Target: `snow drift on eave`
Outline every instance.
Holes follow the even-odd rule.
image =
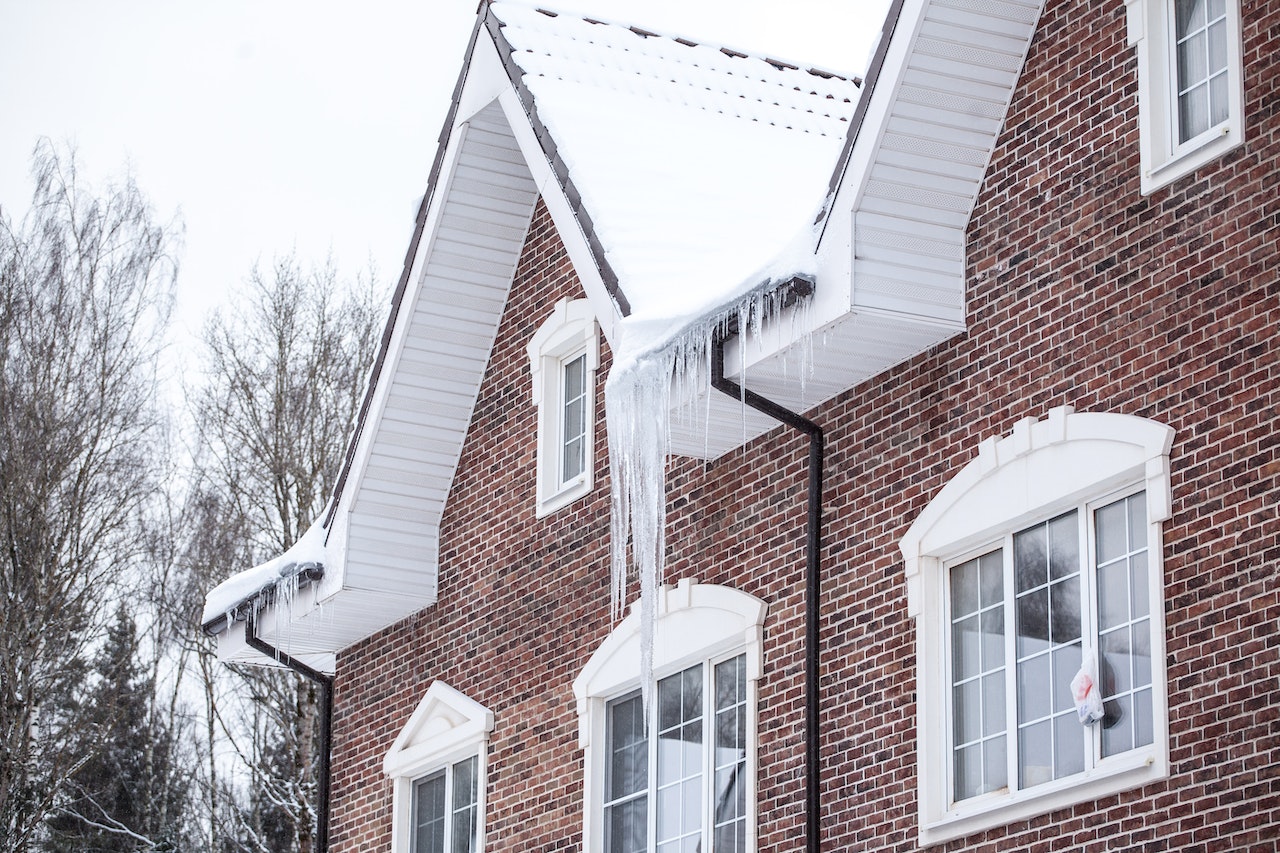
[[[291,600],[296,590],[300,574],[305,568],[317,566],[323,568],[326,564],[325,542],[328,532],[318,520],[299,539],[295,544],[278,557],[238,573],[223,581],[207,594],[200,624],[207,625],[223,618],[229,626],[234,618],[234,613],[242,605],[271,591],[278,591],[282,600]]]

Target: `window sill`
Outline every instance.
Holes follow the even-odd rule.
[[[918,846],[927,847],[1145,785],[1167,776],[1166,762],[1157,749],[1152,748],[1117,757],[1086,773],[1043,785],[1013,797],[990,794],[956,808],[942,819],[925,824],[923,814]]]
[[[535,514],[539,519],[547,516],[566,506],[589,493],[592,488],[592,481],[590,476],[585,474],[567,484],[557,492],[546,498],[538,498]]]
[[[1243,142],[1243,136],[1239,128],[1229,122],[1206,132],[1182,145],[1169,158],[1142,173],[1142,195],[1148,195],[1231,151]]]

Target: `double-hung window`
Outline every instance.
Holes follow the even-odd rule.
[[[540,518],[591,492],[592,482],[596,373],[599,361],[598,328],[587,299],[570,300],[562,299],[531,339],[527,348],[530,363],[532,398],[538,409],[536,512]]]
[[[765,606],[759,599],[731,588],[685,580],[659,589],[653,659],[655,678],[647,709],[641,691],[639,614],[634,611],[602,642],[574,683],[580,719],[580,743],[584,750],[584,850],[588,853],[673,853],[696,850],[705,853],[739,853],[755,849],[755,797],[756,687],[760,674]]]
[[[461,761],[449,764],[413,782],[410,853],[476,853],[478,821],[478,757],[472,756]]]
[[[1142,193],[1149,193],[1220,156],[1243,142],[1243,72],[1239,0],[1127,0],[1129,44],[1137,49]]]
[[[603,810],[607,853],[635,853],[697,850],[727,853],[746,850],[747,694],[744,654],[716,662],[702,662],[659,680],[647,726],[643,702],[639,690],[609,702],[606,713],[607,764]]]
[[[1168,463],[1173,431],[1150,420],[1117,414],[1078,414],[1063,406],[1041,421],[1023,420],[1008,437],[983,442],[975,459],[958,472],[918,516],[901,543],[905,563],[909,610],[916,624],[920,841],[930,845],[1142,785],[1167,774],[1168,750],[1161,557],[1161,523],[1171,514]],[[1102,719],[1082,719],[1074,690],[1088,680],[1102,699]]]

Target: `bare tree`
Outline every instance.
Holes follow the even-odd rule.
[[[276,555],[292,545],[323,510],[333,488],[378,339],[383,306],[370,277],[352,287],[340,286],[332,266],[305,272],[293,258],[278,260],[267,276],[254,269],[246,295],[229,314],[215,314],[205,329],[205,376],[193,407],[203,456],[199,459],[200,498],[206,510],[200,562],[220,580],[231,572]],[[318,706],[315,686],[290,672],[240,667],[239,674],[255,709],[230,722],[215,706],[214,686],[206,685],[211,724],[215,714],[253,774],[250,809],[242,827],[248,850],[309,851],[314,847]],[[217,567],[219,550],[225,562]]]
[[[0,850],[25,850],[39,833],[46,810],[95,745],[76,737],[76,712],[84,698],[85,671],[122,587],[142,549],[137,532],[140,513],[153,489],[151,443],[155,435],[155,366],[175,281],[175,227],[159,223],[131,178],[94,195],[78,182],[74,159],[42,142],[34,156],[35,193],[29,213],[16,225],[0,208]]]

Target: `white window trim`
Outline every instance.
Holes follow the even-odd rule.
[[[413,788],[415,781],[433,772],[471,757],[477,757],[477,853],[484,850],[485,804],[488,737],[494,727],[493,712],[441,681],[436,681],[430,687],[401,731],[384,759],[384,772],[393,780],[392,853],[410,853]]]
[[[683,578],[676,586],[660,586],[657,598],[657,623],[653,653],[654,675],[665,676],[702,661],[723,658],[731,652],[744,653],[747,687],[747,850],[756,849],[756,757],[758,742],[758,683],[762,668],[763,626],[767,609],[764,602],[742,591]],[[579,719],[579,744],[584,752],[584,851],[600,853],[604,850],[603,816],[605,776],[604,755],[607,701],[634,691],[640,686],[640,618],[637,606],[600,645],[573,684]]]
[[[1229,117],[1226,121],[1183,143],[1177,142],[1176,121],[1177,87],[1173,33],[1173,0],[1126,0],[1128,44],[1137,51],[1141,176],[1141,193],[1147,195],[1232,150],[1244,142],[1243,70],[1240,7],[1239,0],[1226,0],[1227,28]]]
[[[916,624],[919,844],[927,846],[1143,785],[1168,775],[1168,716],[1165,666],[1164,639],[1161,523],[1172,515],[1168,460],[1174,430],[1144,418],[1116,414],[1076,413],[1069,407],[1058,407],[1042,420],[1028,419],[1018,423],[1008,437],[983,441],[978,456],[957,474],[923,510],[899,545],[904,558],[909,614]],[[1099,762],[1092,770],[1002,797],[987,795],[956,804],[950,803],[947,638],[945,619],[945,564],[1054,514],[1128,488],[1145,488],[1149,529],[1152,638],[1153,744]]]
[[[532,382],[532,399],[538,410],[536,516],[541,518],[588,494],[593,486],[593,466],[595,405],[595,379],[599,364],[599,328],[587,299],[570,300],[566,298],[557,302],[550,317],[539,327],[527,346]],[[585,413],[585,439],[583,472],[571,481],[562,484],[560,474],[562,461],[561,412],[563,408],[563,367],[582,354],[586,355],[586,386],[592,391]]]

